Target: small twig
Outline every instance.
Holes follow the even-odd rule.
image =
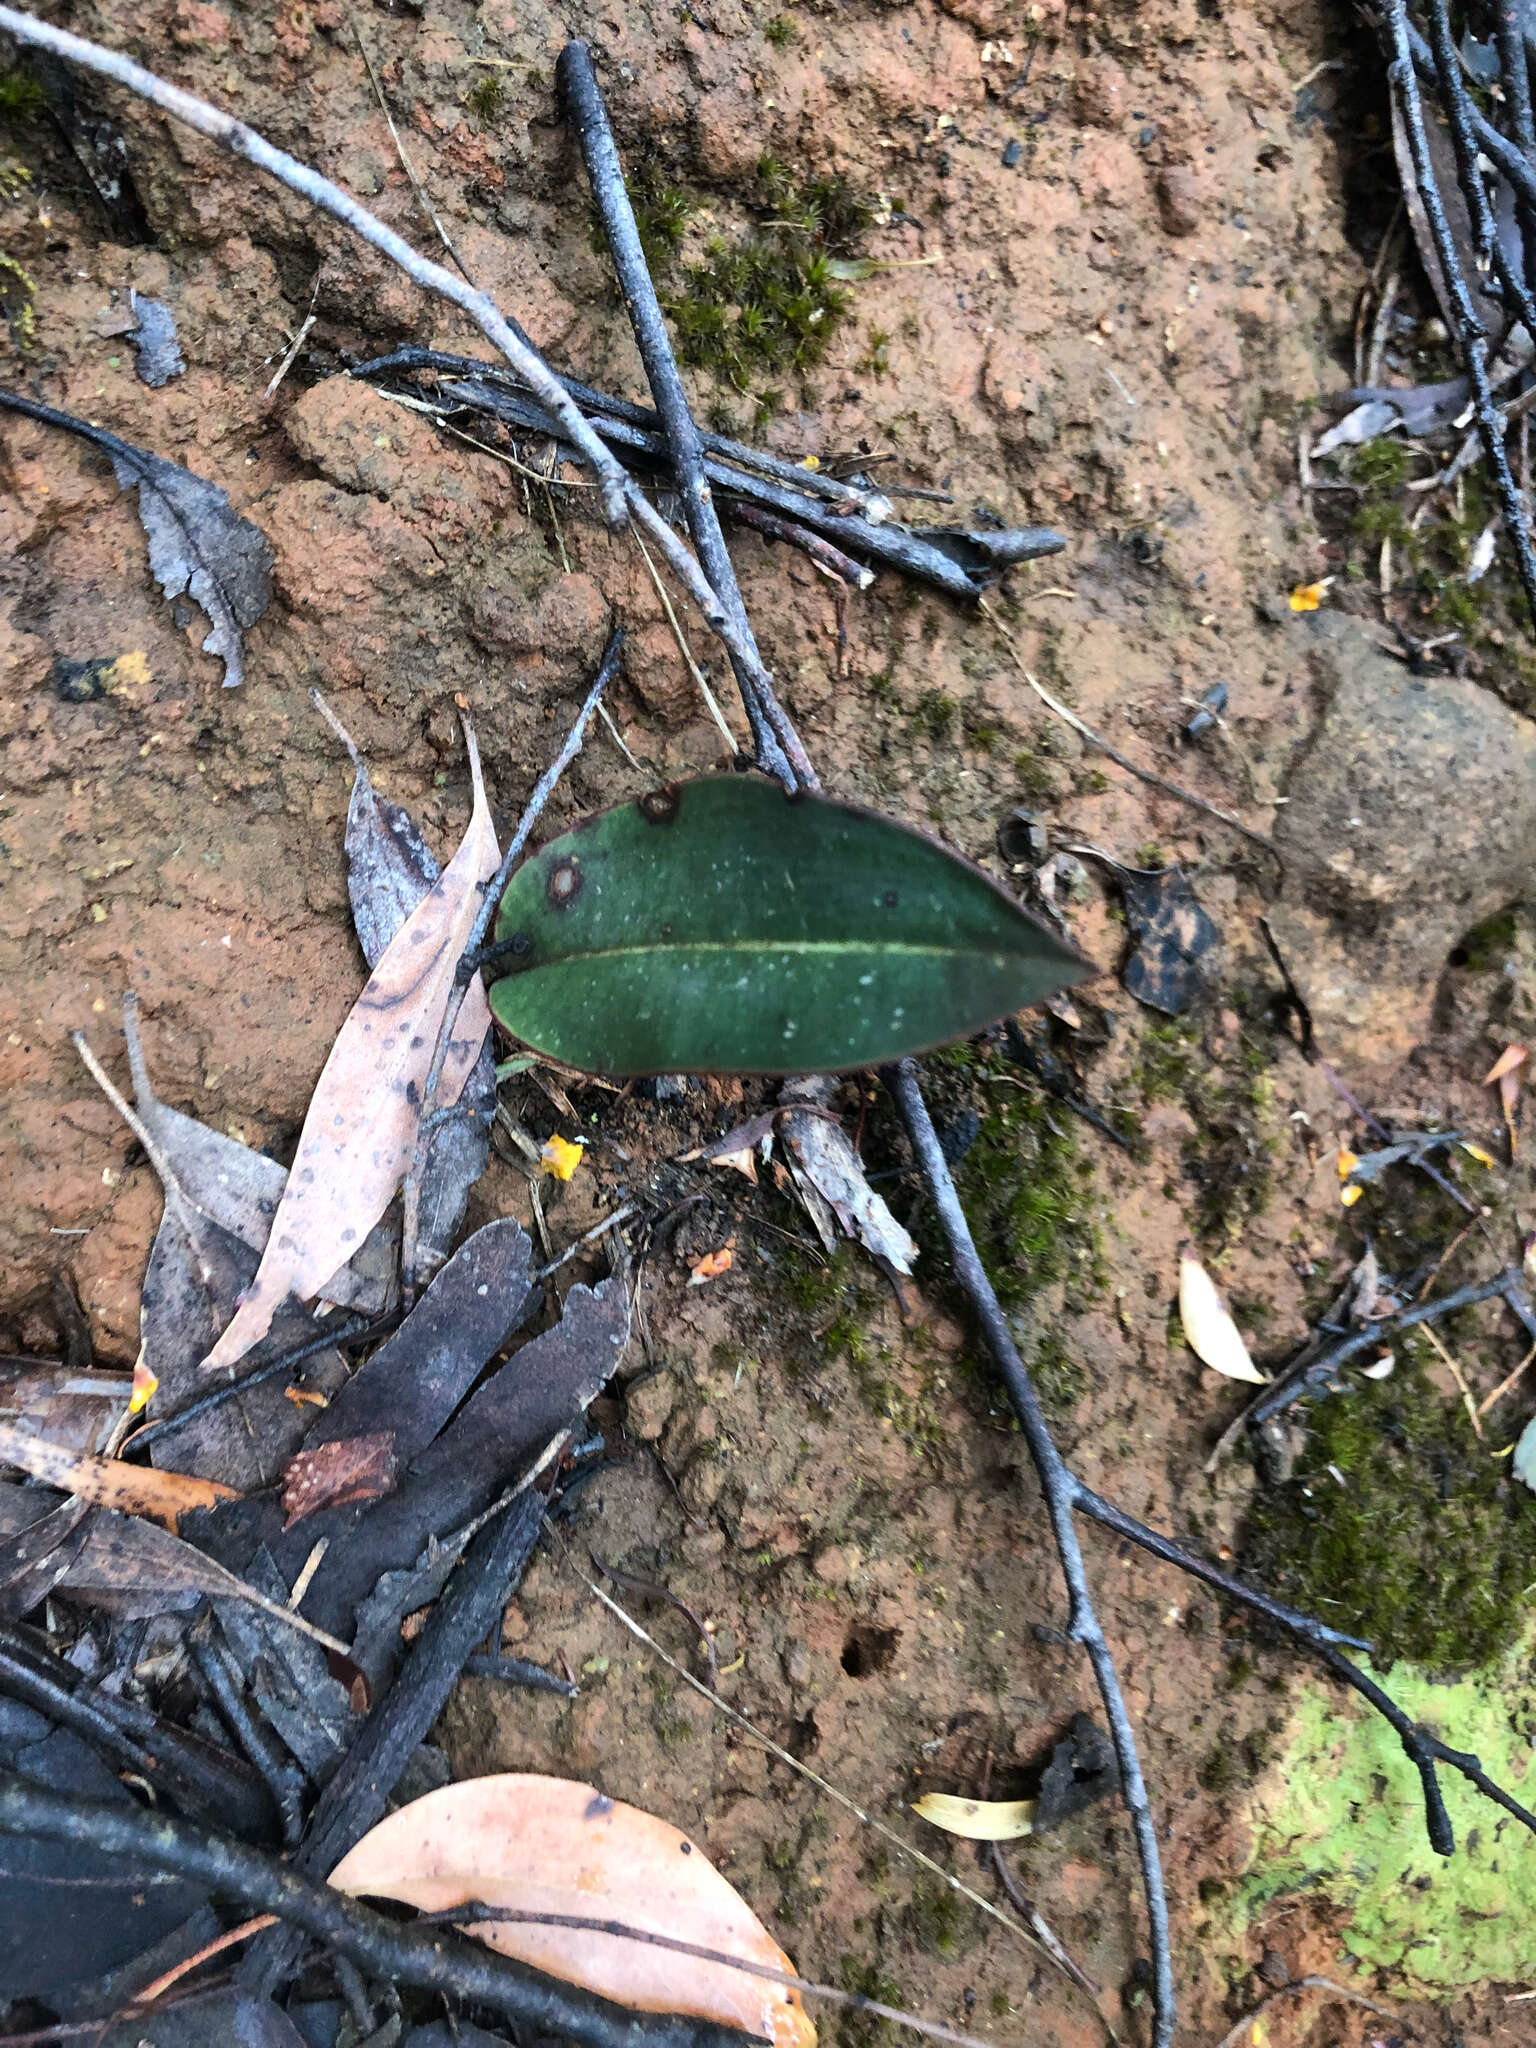
[[[733,523],[744,525],[765,537],[797,548],[844,583],[860,590],[868,589],[876,579],[873,571],[855,561],[822,536],[777,515],[739,501],[729,501],[727,511]]]
[[[1432,1326],[1427,1324],[1423,1326],[1423,1334],[1440,1356],[1450,1372],[1456,1384],[1463,1404],[1476,1437],[1481,1440],[1484,1434],[1479,1410],[1460,1364]]]
[[[130,1805],[71,1797],[5,1770],[0,1773],[0,1834],[90,1847],[134,1868],[147,1863],[272,1914],[385,1981],[439,1991],[505,2015],[534,2032],[566,2038],[582,2048],[747,2048],[748,2036],[710,2020],[629,2010],[438,1929],[417,1931],[358,1905],[337,1891],[236,1840]]]
[[[1268,853],[1283,868],[1283,857],[1271,838],[1250,827],[1230,813],[1133,761],[1051,694],[1028,669],[1001,620],[984,597],[978,600],[981,609],[991,620],[1016,667],[1043,703],[1082,737],[1127,772],[1148,785],[1219,821]]]
[[[1325,1976],[1307,1975],[1279,1987],[1264,1997],[1225,2034],[1216,2048],[1239,2048],[1239,2044],[1256,2038],[1253,2028],[1255,2020],[1272,2005],[1278,2001],[1306,1990],[1321,1990],[1387,2019],[1396,2020],[1399,2016],[1391,2009]]]
[[[682,1614],[694,1629],[705,1654],[711,1689],[718,1689],[719,1671],[712,1629],[677,1595],[659,1582],[626,1572],[604,1562],[589,1550],[589,1556],[594,1567],[617,1588],[639,1599],[669,1605]]]
[[[1370,1324],[1333,1344],[1296,1372],[1284,1376],[1256,1401],[1248,1416],[1249,1426],[1256,1428],[1326,1382],[1354,1357],[1369,1349],[1380,1346],[1413,1329],[1506,1293],[1517,1276],[1507,1269],[1490,1280],[1474,1283],[1428,1302],[1415,1304],[1395,1317]]]
[[[387,124],[401,164],[417,200],[451,261],[472,289],[474,282],[446,231],[404,146],[356,18],[349,16],[350,25],[376,98]]]
[[[218,1955],[275,1925],[277,1916],[266,1912],[225,1931],[155,1979],[136,1994],[125,2017],[130,2022],[138,2019],[184,1977]]]
[[[703,466],[704,450],[689,405],[646,260],[589,48],[580,40],[567,43],[557,63],[557,77],[577,129],[588,178],[598,207],[656,406],[661,418],[687,523],[710,583],[740,642],[729,650],[753,735],[757,765],[789,788],[819,789],[819,782],[791,721],[780,706],[756,645]]]
[[[1536,1344],[1533,1344],[1518,1364],[1499,1386],[1483,1400],[1478,1409],[1479,1416],[1484,1416],[1519,1383],[1536,1357]]]
[[[1096,1999],[1101,1995],[1100,1988],[1074,1960],[1028,1896],[1024,1894],[1005,1858],[1000,1844],[993,1842],[988,1845],[990,1861],[1009,1900],[1055,1959],[1059,1968],[1088,1995]],[[1111,2039],[1116,2039],[1111,2028]]]
[[[474,963],[514,868],[522,857],[532,831],[567,767],[581,750],[593,711],[618,669],[625,639],[621,628],[611,634],[592,685],[557,757],[538,781],[491,882],[486,884],[481,906],[462,954],[425,1082],[413,1154],[404,1182],[402,1240],[402,1291],[408,1303],[413,1292],[421,1189],[443,1067],[462,1000],[477,970]]]
[[[714,722],[726,743],[730,758],[734,759],[742,750],[730,728],[702,670],[694,657],[668,592],[657,571],[655,564],[638,531],[633,531],[633,538],[644,562],[665,614],[677,648]]]
[[[994,2044],[856,1993],[814,1981],[762,1963],[618,1920],[472,1904],[422,1916],[414,1923],[462,1927],[503,1923],[547,1927],[601,1935],[661,1949],[732,1970],[897,2024],[926,2037],[954,2044],[954,2048],[996,2048]]]

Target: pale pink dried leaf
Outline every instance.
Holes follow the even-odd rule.
[[[255,1280],[228,1327],[203,1362],[206,1369],[231,1366],[265,1335],[280,1303],[289,1296],[314,1298],[383,1215],[412,1158],[428,1071],[462,953],[481,903],[480,886],[496,872],[498,852],[473,734],[465,725],[475,800],[464,838],[440,880],[412,913],[390,944],[338,1034],[313,1095],[290,1173]],[[474,1062],[467,1044],[462,1073]]]
[[[749,1907],[692,1842],[667,1822],[575,1782],[527,1773],[478,1778],[426,1795],[381,1822],[335,1867],[329,1882],[350,1895],[388,1897],[435,1913],[476,1901],[495,1907],[606,1920],[688,1941],[785,1972],[794,1968]],[[796,1991],[740,1971],[611,1934],[508,1922],[480,1922],[465,1929],[495,1949],[634,2009],[695,2014],[735,2027],[782,2048],[814,2048],[815,2033]]]

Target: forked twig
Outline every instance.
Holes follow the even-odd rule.
[[[920,1088],[916,1061],[909,1057],[887,1072],[887,1081],[897,1103],[950,1248],[954,1266],[1005,1381],[1038,1475],[1069,1596],[1068,1636],[1086,1650],[1103,1703],[1120,1775],[1122,1797],[1132,1819],[1151,1935],[1154,1988],[1154,2048],[1171,2048],[1176,2011],[1170,1927],[1158,1840],[1130,1718],[1105,1636],[1095,1611],[1075,1527],[1074,1512],[1086,1506],[1085,1490],[1067,1467],[1048,1427],[1031,1379],[1015,1347],[1000,1306],[977,1253],[971,1231]]]

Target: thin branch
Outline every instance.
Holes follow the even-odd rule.
[[[915,1061],[908,1059],[887,1075],[949,1243],[956,1270],[999,1368],[1029,1444],[1053,1522],[1073,1604],[1069,1632],[1074,1640],[1086,1641],[1079,1618],[1086,1591],[1070,1517],[1079,1511],[1266,1615],[1315,1654],[1332,1673],[1378,1711],[1398,1735],[1422,1780],[1428,1838],[1437,1854],[1453,1854],[1454,1833],[1436,1774],[1436,1763],[1448,1765],[1534,1833],[1536,1817],[1486,1775],[1475,1755],[1452,1749],[1430,1730],[1415,1723],[1378,1683],[1343,1654],[1337,1633],[1233,1581],[1106,1503],[1065,1466],[1046,1427],[1030,1378],[1018,1355],[994,1291],[977,1254],[954,1185],[920,1091]],[[1510,1276],[1506,1273],[1493,1282],[1460,1291],[1462,1305],[1506,1291]],[[1156,1865],[1142,1861],[1150,1897]],[[1099,1679],[1114,1737],[1117,1718]],[[1411,1312],[1397,1324],[1426,1319],[1421,1312]],[[1163,2024],[1163,1998],[1158,1990],[1159,2029]],[[1064,1527],[1071,1540],[1070,1552],[1059,1534]]]
[[[1216,2048],[1239,2048],[1240,2043],[1250,2043],[1258,2037],[1254,2023],[1263,2012],[1278,2001],[1306,1990],[1321,1990],[1387,2019],[1398,2019],[1399,2015],[1391,2009],[1325,1976],[1307,1975],[1280,1986],[1271,1992],[1237,2022],[1222,2039]]]
[[[704,471],[702,441],[692,415],[643,250],[608,117],[587,45],[579,40],[566,44],[557,63],[557,78],[577,128],[584,161],[655,402],[662,421],[687,524],[708,579],[742,644],[731,650],[731,660],[751,727],[758,766],[784,782],[787,788],[819,789],[819,782],[791,721],[778,703],[769,674],[761,660]]]
[[[165,1870],[278,1917],[383,1980],[440,1992],[493,2010],[532,2030],[565,2038],[583,2048],[747,2048],[748,2036],[712,2020],[632,2011],[496,1954],[482,1945],[442,1932],[399,1925],[273,1858],[225,1836],[123,1803],[77,1799],[5,1770],[0,1773],[0,1834],[86,1846],[130,1864]]]
[[[1416,1304],[1394,1317],[1370,1323],[1335,1343],[1292,1375],[1285,1377],[1255,1402],[1246,1417],[1250,1428],[1256,1428],[1326,1382],[1361,1352],[1378,1347],[1418,1326],[1425,1325],[1495,1297],[1504,1296],[1517,1276],[1507,1269],[1487,1281],[1473,1283],[1431,1301]]]
[[[486,886],[481,906],[461,957],[426,1079],[412,1159],[405,1178],[403,1199],[402,1290],[408,1303],[414,1287],[421,1190],[443,1068],[463,997],[478,970],[476,957],[484,946],[486,935],[512,873],[525,850],[532,831],[567,767],[581,750],[588,725],[599,700],[617,672],[624,645],[622,628],[611,632],[596,675],[559,753],[537,782],[495,874]]]
[[[1132,1819],[1151,1935],[1154,1984],[1154,2048],[1171,2048],[1176,2011],[1170,1927],[1157,1837],[1130,1718],[1104,1634],[1095,1611],[1074,1523],[1074,1511],[1083,1506],[1083,1489],[1063,1461],[981,1261],[918,1082],[916,1061],[909,1058],[887,1071],[887,1082],[896,1100],[949,1245],[955,1268],[1002,1375],[1035,1465],[1069,1595],[1068,1634],[1088,1655],[1108,1722],[1120,1774],[1122,1796]]]
[[[895,2023],[926,2037],[952,2044],[957,2048],[996,2048],[990,2043],[855,1992],[825,1984],[750,1959],[617,1920],[471,1903],[422,1917],[417,1923],[447,1924],[462,1927],[501,1923],[556,1928],[575,1932],[596,1933],[664,1950],[735,1971]]]
[[[694,556],[604,444],[519,326],[502,315],[491,297],[420,254],[344,190],[267,141],[242,122],[164,80],[119,53],[0,4],[0,28],[25,45],[42,48],[120,84],[271,177],[347,227],[390,260],[419,287],[461,308],[559,423],[560,431],[596,475],[608,525],[617,533],[631,520],[650,531],[709,625],[733,655],[751,665],[755,659]]]

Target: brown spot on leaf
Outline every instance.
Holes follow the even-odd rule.
[[[565,858],[550,871],[547,884],[547,900],[554,910],[568,909],[581,893],[584,881],[580,865],[574,858]]]
[[[648,793],[638,799],[638,807],[643,818],[653,824],[669,824],[675,820],[679,812],[681,803],[681,787],[674,783]]]

